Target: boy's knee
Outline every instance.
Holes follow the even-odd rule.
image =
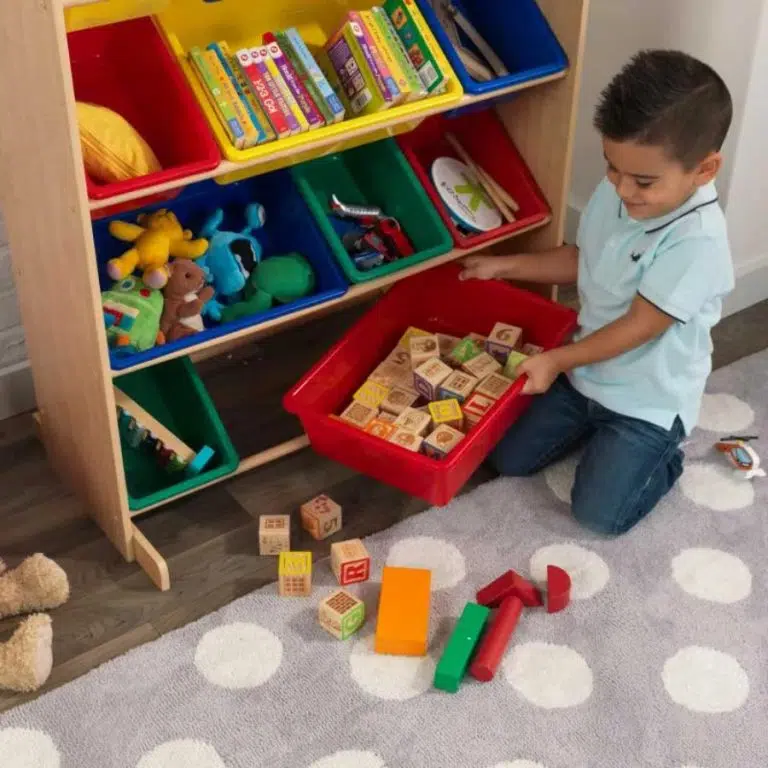
[[[536,469],[530,457],[519,451],[502,450],[498,448],[493,451],[489,457],[489,461],[492,467],[497,471],[499,475],[506,477],[529,477],[535,473]]]
[[[593,494],[575,491],[572,495],[572,515],[581,525],[595,533],[607,536],[616,536],[629,531],[641,518],[634,519],[627,514],[627,505],[623,500],[619,503],[598,498]]]

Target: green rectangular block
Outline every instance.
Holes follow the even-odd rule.
[[[468,602],[465,607],[448,642],[436,668],[434,680],[435,688],[453,693],[458,691],[460,685],[490,614],[490,609],[472,602]]]

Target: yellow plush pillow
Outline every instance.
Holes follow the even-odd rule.
[[[105,183],[120,182],[159,171],[161,167],[154,153],[147,143],[123,117],[108,108],[84,102],[77,102],[77,114],[82,150],[86,171],[93,180]]]

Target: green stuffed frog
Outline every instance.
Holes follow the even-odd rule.
[[[286,304],[308,295],[315,289],[315,275],[307,259],[297,252],[282,255],[276,255],[263,260],[254,267],[249,277],[244,290],[245,300],[222,309],[222,322],[232,321],[268,310],[274,303]]]

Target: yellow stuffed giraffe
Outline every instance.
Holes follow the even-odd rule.
[[[192,259],[200,258],[207,251],[208,241],[202,238],[193,240],[191,231],[183,229],[177,218],[172,212],[162,209],[150,214],[143,214],[138,217],[136,224],[116,220],[109,223],[109,232],[118,239],[125,242],[133,243],[133,247],[118,258],[111,259],[107,265],[107,272],[113,280],[120,280],[134,272],[137,267],[143,272],[143,282],[150,288],[161,289],[166,285],[169,276],[167,265],[170,257]]]

